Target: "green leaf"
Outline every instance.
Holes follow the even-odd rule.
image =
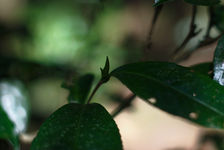
[[[0,107],[0,117],[1,115],[0,120],[0,139],[5,139],[9,141],[14,147],[15,150],[19,149],[19,144],[18,137],[14,130],[15,128],[15,127],[12,121],[10,120],[9,119],[7,115],[4,110]]]
[[[224,126],[224,88],[214,81],[208,77],[191,71],[191,69],[180,66],[172,63],[164,62],[144,62],[138,63],[125,65],[114,70],[111,75],[117,78],[131,90],[135,94],[146,100],[149,103],[169,113],[185,118],[194,122],[208,127],[223,128]],[[149,98],[156,98],[152,99]]]
[[[218,82],[220,85],[224,85],[224,75],[223,77],[224,71],[224,36],[222,36],[218,42],[218,44],[215,50],[213,64],[214,62],[214,80]]]
[[[122,150],[122,145],[120,135],[117,127],[114,121],[108,112],[99,104],[94,103],[92,104],[86,104],[86,105],[70,103],[62,107],[52,114],[43,124],[40,128],[39,132],[37,136],[32,143],[31,150]]]
[[[224,6],[222,5],[216,5],[210,8],[212,9],[210,9],[211,15],[211,21],[219,30],[223,32],[224,30]]]
[[[74,82],[71,86],[67,85],[63,85],[61,86],[69,90],[69,94],[68,99],[69,102],[74,102],[78,103],[83,104],[85,103],[88,95],[92,86],[93,81],[94,79],[94,75],[90,74],[88,74],[81,76],[81,77],[74,81],[72,82]]]
[[[105,65],[103,69],[101,68],[100,67],[101,73],[101,81],[104,83],[106,83],[110,78],[109,72],[110,68],[109,58],[107,56],[106,59]]]
[[[18,136],[21,132],[25,131],[28,121],[29,110],[28,97],[26,93],[26,89],[22,83],[16,80],[5,80],[0,82],[0,133],[0,138],[8,140],[12,143],[15,149],[19,148],[18,140]]]
[[[195,5],[199,5],[208,6],[215,5],[220,3],[220,0],[184,0],[185,2]]]
[[[190,67],[192,70],[202,74],[211,76],[212,75],[213,65],[211,62],[204,62],[206,63],[202,63],[194,65]]]

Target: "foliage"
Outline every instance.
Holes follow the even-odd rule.
[[[186,2],[193,5],[193,15],[189,33],[186,39],[175,52],[173,59],[175,62],[176,55],[189,41],[192,38],[196,36],[200,31],[195,31],[196,27],[195,23],[196,5],[202,5],[210,8],[211,22],[209,22],[207,32],[203,41],[200,41],[197,48],[220,38],[214,54],[214,61],[189,67],[185,67],[169,62],[148,61],[133,63],[121,66],[110,72],[110,63],[107,56],[104,68],[100,68],[101,73],[101,77],[89,96],[94,79],[94,75],[90,74],[86,74],[76,78],[72,77],[72,83],[65,81],[61,86],[69,91],[68,103],[57,110],[42,124],[37,135],[31,145],[31,150],[122,150],[123,148],[119,130],[113,118],[102,105],[95,103],[91,103],[92,98],[102,84],[108,83],[111,77],[115,77],[130,89],[133,93],[124,104],[120,106],[119,113],[130,105],[135,96],[138,96],[148,103],[164,111],[192,122],[205,127],[223,129],[224,127],[224,92],[224,76],[224,37],[222,32],[224,28],[223,17],[223,5],[219,4],[220,0],[183,0]],[[0,78],[6,77],[10,78],[10,82],[5,83],[2,79],[0,84],[5,86],[0,93],[0,138],[9,141],[13,146],[15,150],[19,149],[19,142],[18,138],[20,133],[24,132],[28,119],[30,109],[27,101],[27,97],[20,98],[25,88],[21,83],[21,88],[7,88],[11,84],[16,87],[13,77],[19,78],[25,82],[27,78],[34,79],[30,76],[32,70],[37,67],[38,76],[41,74],[47,74],[46,70],[54,71],[55,67],[32,64],[29,62],[22,63],[22,66],[27,66],[23,64],[31,64],[21,70],[27,74],[26,79],[14,72],[14,76],[10,76],[10,66],[1,58],[0,65],[5,70],[0,72]],[[81,16],[76,16],[76,19],[80,19],[82,24],[70,24],[69,29],[82,27],[80,31],[85,29],[85,34],[74,33],[78,37],[73,37],[69,31],[65,35],[49,37],[49,39],[53,38],[60,39],[65,37],[68,38],[71,43],[73,39],[87,37],[94,33],[87,34],[88,28]],[[153,19],[152,29],[164,4],[173,0],[155,0],[155,15]],[[214,38],[210,36],[211,27],[216,26],[220,31],[220,35]],[[18,124],[24,125],[24,129],[18,130]],[[6,108],[4,104],[9,104],[11,101],[12,107]],[[71,20],[71,16],[63,20],[66,22]],[[16,115],[16,117],[10,117],[11,113]],[[50,15],[52,10],[46,9]],[[64,45],[54,47],[60,49]],[[37,24],[30,24],[31,29],[35,25]],[[41,34],[37,40],[42,40]],[[59,4],[53,11],[58,10]],[[87,44],[92,45],[94,40]],[[45,41],[42,46],[46,48]],[[40,45],[34,45],[41,49]],[[68,52],[65,58],[71,54]],[[70,44],[66,43],[67,49]],[[150,40],[152,32],[149,33]],[[155,101],[149,99],[154,97]],[[9,91],[4,92],[5,88]],[[150,43],[145,44],[150,46]],[[81,47],[85,44],[80,44]]]

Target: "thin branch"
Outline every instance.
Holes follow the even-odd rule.
[[[143,50],[143,55],[144,53],[143,60],[147,60],[148,56],[148,53],[151,48],[152,44],[152,38],[153,32],[155,28],[156,23],[158,19],[158,17],[160,14],[162,10],[163,6],[164,5],[160,5],[156,7],[154,13],[151,23],[151,26],[149,31],[148,36],[146,40],[146,44]]]
[[[111,114],[112,117],[114,118],[121,112],[125,109],[129,107],[130,106],[131,106],[132,101],[135,99],[136,95],[133,94],[129,95],[125,100],[124,98],[123,103],[120,104]]]
[[[197,32],[196,29],[197,28],[195,23],[197,10],[197,6],[193,5],[192,16],[190,25],[190,29],[188,34],[184,40],[179,47],[177,47],[174,51],[174,58],[171,59],[175,59],[175,58],[183,48],[187,45],[189,41],[201,32],[201,30],[200,28]]]
[[[87,102],[87,104],[89,104],[96,92],[99,88],[104,82],[101,81],[103,80],[100,80],[95,87],[89,98]]]

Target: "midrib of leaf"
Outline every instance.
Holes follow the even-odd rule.
[[[86,107],[84,106],[86,105],[82,105],[83,107],[82,106],[80,114],[78,118],[77,131],[77,141],[76,139],[77,143],[76,141],[77,144],[74,145],[78,145],[79,141],[79,135],[81,132],[80,128],[82,116],[84,112]],[[77,146],[77,148],[78,148],[78,147]]]
[[[222,116],[224,116],[224,113],[221,112],[213,107],[212,107],[196,98],[197,97],[189,96],[191,95],[187,94],[186,93],[181,91],[173,86],[168,85],[170,84],[165,84],[162,82],[158,80],[157,79],[150,76],[147,76],[143,74],[132,72],[128,72],[124,71],[126,72],[123,71],[123,73],[136,75],[137,76],[144,77],[150,80],[152,80],[156,82],[162,86],[165,87],[167,87],[173,90],[174,91],[178,92],[184,95],[185,97],[192,98],[195,102],[200,104],[206,107],[206,108],[211,110],[221,115]]]

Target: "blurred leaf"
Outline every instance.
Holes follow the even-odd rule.
[[[32,143],[31,150],[92,150],[122,150],[122,145],[120,135],[117,127],[114,121],[107,111],[100,105],[95,103],[93,104],[88,104],[84,105],[71,103],[64,106],[59,109],[50,116],[43,124],[40,128],[39,132],[37,136]]]
[[[219,30],[224,31],[224,6],[222,5],[216,5],[212,7],[211,7],[210,11],[211,13],[211,17],[212,15],[211,20],[212,22]]]
[[[116,77],[123,83],[135,94],[146,100],[149,103],[163,110],[175,115],[185,118],[194,122],[208,127],[223,128],[224,124],[224,103],[223,99],[224,95],[224,88],[214,81],[208,77],[191,71],[190,69],[171,63],[165,62],[144,62],[142,63],[137,63],[125,65],[114,70],[111,75]],[[154,98],[153,101],[149,98]]]
[[[91,89],[94,78],[94,75],[90,74],[87,74],[82,76],[76,81],[74,81],[73,85],[70,86],[64,85],[61,86],[69,90],[69,94],[68,99],[69,102],[76,102],[82,104],[84,104],[86,101],[88,95]]]
[[[200,5],[209,6],[214,5],[220,3],[220,0],[184,0],[185,2],[195,5]]]
[[[213,64],[214,62],[214,80],[218,82],[220,85],[224,85],[224,76],[223,78],[224,70],[224,36],[222,36],[218,42],[218,44],[215,50]]]
[[[19,143],[17,135],[15,132],[15,127],[13,123],[9,119],[7,115],[1,107],[0,108],[0,117],[1,115],[0,120],[0,139],[4,139],[9,140],[12,145],[13,145],[15,150],[19,149]]]
[[[205,75],[211,75],[212,73],[213,68],[213,64],[210,62],[204,62],[206,63],[202,63],[194,65],[190,67],[192,70]]]
[[[0,102],[1,120],[0,120],[2,127],[0,130],[2,135],[1,138],[8,139],[14,146],[16,150],[18,147],[18,141],[17,137],[19,133],[25,131],[28,121],[29,110],[29,106],[26,92],[25,88],[21,82],[14,80],[5,80],[0,82]]]

